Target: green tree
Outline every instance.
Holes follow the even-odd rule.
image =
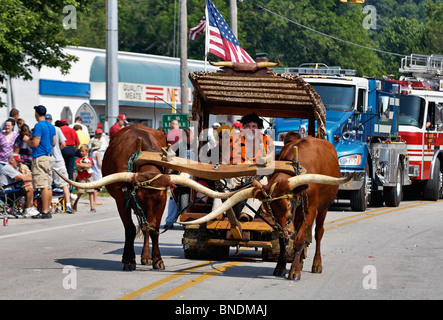
[[[438,54],[443,55],[443,1],[438,1],[436,4],[432,1],[428,1],[425,6],[426,11],[427,21],[424,27],[422,47],[423,52],[429,54]]]
[[[31,70],[32,66],[39,69],[43,66],[58,68],[66,75],[71,64],[77,58],[63,52],[63,48],[77,43],[62,36],[64,14],[62,9],[69,4],[80,10],[87,4],[88,0],[37,0],[0,0],[0,82],[4,81],[6,74],[12,78],[21,77],[27,80],[32,79]],[[1,91],[5,92],[3,86]],[[4,104],[0,100],[0,105]]]
[[[423,53],[420,44],[421,40],[420,39],[423,34],[423,25],[416,19],[409,20],[404,17],[396,17],[391,19],[388,25],[380,36],[381,40],[381,47],[392,52],[400,54],[409,55],[412,53]],[[401,57],[395,56],[386,56],[384,59],[386,72],[398,76],[398,70],[400,66]]]

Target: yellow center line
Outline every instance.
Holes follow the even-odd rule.
[[[325,225],[357,217],[364,216],[358,219],[356,219],[326,228],[325,231],[330,230],[344,226],[360,221],[389,213],[420,206],[428,204],[433,202],[427,201],[417,201],[415,202],[409,203],[393,209],[381,208],[342,218],[329,221]],[[219,267],[203,274],[153,299],[155,300],[166,300],[183,291],[231,268],[247,261],[245,259],[240,261],[233,261]],[[121,298],[118,300],[130,300],[155,288],[189,273],[199,268],[212,264],[214,261],[206,261],[204,262],[189,268],[178,272],[161,280],[144,287]],[[443,200],[438,200],[438,202],[443,201]]]
[[[383,212],[389,208],[385,207],[383,208],[375,209],[370,211],[366,211],[361,213],[345,217],[329,221],[324,223],[324,225],[326,225],[334,223],[341,221],[350,219],[356,217],[365,215],[372,216],[374,215],[372,214],[380,211],[384,211]],[[414,205],[416,203],[423,203],[423,201],[417,201],[406,204],[400,205],[400,209],[405,209],[409,207],[410,205]]]
[[[425,205],[430,203],[432,202],[426,201],[418,201],[418,203],[413,205],[401,207],[399,207],[389,210],[384,211],[374,214],[368,215],[368,216],[353,220],[333,226],[326,228],[325,227],[325,231],[331,230],[340,227],[364,220],[389,213],[396,212],[402,210],[411,208]],[[379,210],[374,210],[373,212],[377,211],[381,211]],[[356,215],[354,216],[358,216],[360,215]],[[344,219],[340,219],[338,220],[342,220]],[[333,222],[328,222],[331,223]]]
[[[241,264],[245,262],[246,261],[232,261],[218,268],[205,273],[192,280],[189,281],[153,299],[156,300],[166,300],[179,293],[210,278],[216,275],[225,271],[230,268]]]
[[[151,284],[133,292],[129,294],[118,299],[119,300],[130,300],[155,288],[175,279],[180,277],[193,271],[197,269],[211,264],[214,261],[206,261],[197,265],[196,265],[184,270],[182,270],[172,275]]]

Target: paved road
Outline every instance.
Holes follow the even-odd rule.
[[[161,235],[161,251],[167,270],[157,271],[148,266],[137,265],[137,270],[123,273],[121,262],[124,234],[113,200],[109,198],[101,198],[106,204],[97,207],[97,213],[88,212],[88,199],[80,200],[78,214],[55,214],[51,220],[9,219],[9,227],[0,226],[0,299],[94,299],[201,300],[215,299],[228,300],[288,300],[311,299],[443,299],[443,238],[443,199],[437,202],[421,201],[404,201],[399,208],[372,208],[364,213],[351,212],[347,207],[334,206],[328,214],[322,249],[324,270],[322,274],[311,274],[310,269],[314,247],[310,246],[300,282],[271,276],[276,263],[261,261],[259,249],[240,250],[236,256],[233,247],[229,259],[222,261],[188,260],[184,259],[181,245],[182,229],[178,227]],[[137,255],[141,252],[142,241],[136,240]]]

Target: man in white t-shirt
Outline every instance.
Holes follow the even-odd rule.
[[[3,186],[13,184],[13,183],[24,182],[25,184],[21,187],[26,195],[26,202],[25,217],[29,217],[38,215],[39,211],[33,207],[33,203],[34,189],[32,183],[32,176],[29,170],[25,173],[21,173],[18,169],[22,160],[18,154],[13,153],[8,157],[8,162],[0,171],[0,185]],[[12,186],[6,189],[6,190],[14,188]]]
[[[75,125],[79,125],[83,128],[81,129],[88,134],[89,134],[89,131],[87,126],[82,123],[82,118],[78,116],[77,118],[76,116],[74,123],[70,124],[69,126],[70,128],[74,128]]]

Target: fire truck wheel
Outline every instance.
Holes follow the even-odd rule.
[[[440,172],[440,160],[436,159],[434,168],[433,175],[426,183],[424,190],[424,199],[434,201],[438,200],[441,197],[442,193],[442,184]]]
[[[403,175],[403,171],[400,163],[397,170],[396,185],[392,187],[384,187],[383,189],[384,199],[386,206],[391,207],[398,207],[402,199],[402,195]]]

